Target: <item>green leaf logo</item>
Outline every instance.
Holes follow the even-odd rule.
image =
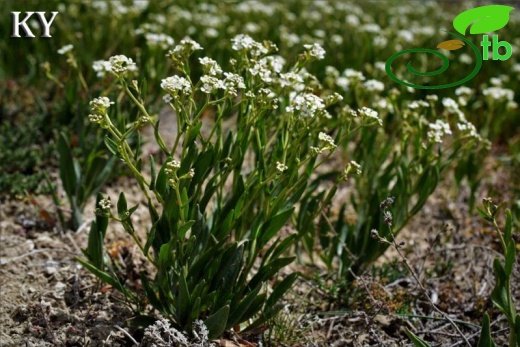
[[[474,8],[460,13],[453,21],[454,28],[463,35],[465,35],[467,28],[471,26],[470,30],[470,34],[482,34],[498,30],[504,27],[508,23],[510,11],[514,9],[514,7],[499,5],[488,5]]]

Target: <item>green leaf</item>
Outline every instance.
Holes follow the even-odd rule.
[[[117,143],[111,139],[111,138],[106,135],[105,134],[104,141],[106,146],[112,154],[117,156],[120,157],[120,156]]]
[[[267,222],[263,225],[260,238],[259,247],[261,247],[274,237],[277,232],[285,225],[292,215],[294,211],[294,207],[290,208],[278,213]]]
[[[178,231],[177,231],[179,239],[184,239],[185,237],[186,232],[195,224],[195,220],[191,220],[186,222],[181,226],[179,226]]]
[[[75,164],[69,144],[64,133],[60,133],[57,147],[60,159],[60,165],[59,163],[60,173],[60,177],[65,191],[70,198],[74,198],[79,178],[79,173],[80,172],[76,171],[77,164]]]
[[[512,223],[512,215],[510,210],[508,208],[506,211],[506,224],[504,230],[504,237],[506,244],[509,243],[515,243],[511,241]]]
[[[275,305],[282,297],[293,285],[297,278],[299,274],[297,273],[292,273],[283,280],[278,284],[277,284],[272,293],[269,297],[266,303],[267,310],[271,307],[274,307]]]
[[[115,276],[113,277],[107,273],[101,270],[87,262],[79,258],[76,258],[77,261],[89,271],[99,278],[104,282],[110,285],[124,294],[127,298],[133,298],[132,294],[126,290]]]
[[[516,251],[516,247],[515,242],[514,242],[510,240],[507,247],[505,258],[505,266],[504,270],[507,277],[510,277],[512,273],[513,268],[515,261]]]
[[[465,35],[467,28],[471,26],[469,34],[483,34],[501,29],[509,22],[510,11],[515,7],[500,5],[488,5],[478,7],[462,12],[454,19],[453,23],[454,27],[460,34]]]
[[[120,218],[125,218],[125,212],[127,212],[127,202],[125,197],[124,192],[121,192],[117,203],[117,207],[118,213]]]
[[[516,337],[516,342],[517,346],[520,346],[520,315],[517,314],[515,318],[515,324],[514,329]]]
[[[247,294],[245,298],[237,305],[232,310],[229,317],[228,327],[232,327],[237,324],[241,323],[243,321],[248,319],[257,312],[251,312],[250,316],[246,316],[250,307],[253,303],[259,292],[262,286],[257,286],[257,288]]]
[[[153,307],[159,311],[162,311],[162,305],[158,299],[145,274],[143,272],[140,274],[141,282],[145,290],[146,296],[148,300]]]
[[[415,347],[431,347],[428,343],[417,336],[405,327],[405,332],[412,342],[413,342]]]
[[[154,160],[153,155],[150,155],[150,162],[151,176],[149,188],[150,190],[154,190],[155,189],[156,171],[155,164]]]
[[[512,321],[513,317],[512,318],[509,311],[508,296],[508,289],[506,286],[506,273],[499,260],[495,259],[493,263],[493,267],[495,276],[496,283],[494,288],[491,294],[491,298],[493,302],[507,317],[509,321]]]
[[[490,327],[490,321],[489,317],[487,313],[485,313],[482,322],[482,327],[480,336],[477,347],[494,347],[496,346],[491,336]]]
[[[230,309],[229,304],[220,309],[215,313],[207,318],[204,322],[209,331],[208,335],[209,339],[214,339],[219,337],[223,333],[226,328],[228,318]]]

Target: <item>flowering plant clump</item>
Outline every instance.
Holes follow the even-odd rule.
[[[336,129],[328,126],[330,116],[327,107],[341,100],[340,94],[321,95],[310,87],[315,78],[303,69],[304,65],[324,55],[324,51],[318,46],[307,47],[303,57],[292,67],[286,67],[284,61],[268,54],[277,48],[270,42],[259,43],[247,36],[239,35],[231,43],[237,54],[230,71],[226,71],[214,60],[208,57],[198,59],[204,74],[195,82],[190,73],[189,56],[199,49],[198,44],[190,39],[183,40],[167,54],[176,69],[175,75],[161,79],[160,86],[165,93],[164,100],[177,124],[177,132],[172,134],[172,142],[165,141],[155,118],[148,113],[141,87],[136,81],[127,81],[126,70],[137,68],[131,61],[118,56],[109,59],[110,67],[123,92],[137,107],[139,114],[135,122],[122,127],[111,121],[107,111],[113,103],[108,97],[95,98],[91,103],[92,115],[88,119],[106,129],[106,144],[109,150],[127,164],[140,187],[147,202],[152,224],[145,233],[134,228],[131,217],[137,206],[129,208],[123,191],[117,203],[117,213],[112,211],[110,201],[98,196],[96,220],[93,224],[82,264],[94,274],[123,293],[131,305],[139,311],[145,306],[140,293],[130,290],[115,274],[103,250],[103,242],[109,219],[118,220],[156,271],[152,277],[142,274],[141,279],[147,301],[177,329],[191,332],[196,321],[201,320],[207,328],[209,338],[215,338],[228,328],[252,329],[271,319],[280,307],[277,302],[297,279],[297,273],[291,273],[275,285],[269,295],[265,289],[269,280],[295,258],[286,254],[304,234],[294,222],[295,210],[304,197],[313,192],[318,181],[312,176],[353,132],[351,128],[352,118],[343,117]],[[160,155],[148,158],[149,173],[144,174],[145,158],[139,158],[128,142],[143,123],[143,118],[153,127]],[[307,213],[318,214],[329,204],[335,191],[333,186],[320,200],[320,205],[305,208]],[[298,81],[298,86],[291,88],[279,82],[287,76]],[[347,165],[359,173],[359,165],[353,161]],[[371,120],[378,115],[364,111]],[[233,126],[224,126],[224,121],[233,121]],[[335,185],[343,177],[338,174]]]

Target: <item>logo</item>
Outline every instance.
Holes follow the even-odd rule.
[[[514,9],[513,7],[501,5],[489,5],[475,8],[460,13],[453,21],[453,25],[458,34],[453,32],[447,32],[456,39],[454,39],[442,42],[436,47],[452,51],[457,50],[467,45],[471,48],[475,56],[476,65],[469,75],[456,82],[435,86],[414,84],[397,78],[392,71],[391,66],[395,59],[403,55],[410,53],[425,53],[432,54],[442,59],[442,67],[434,71],[428,72],[422,72],[413,68],[410,61],[406,66],[407,71],[414,75],[425,77],[435,76],[444,72],[449,68],[449,61],[447,57],[439,51],[425,48],[407,49],[392,55],[387,61],[385,67],[387,73],[390,78],[397,83],[406,86],[419,89],[440,89],[454,87],[462,84],[470,80],[477,75],[482,66],[483,60],[489,60],[489,48],[492,48],[491,55],[493,60],[498,60],[503,61],[509,59],[512,54],[512,47],[507,41],[499,41],[498,35],[492,35],[491,40],[486,33],[493,32],[502,28],[508,23],[510,11]],[[470,41],[464,36],[469,27],[469,34],[475,35],[484,34],[480,45],[483,50],[482,54],[477,46]],[[499,48],[503,48],[505,52],[501,53]]]
[[[29,27],[27,22],[33,14],[36,14],[39,22],[42,33],[41,37],[47,38],[51,37],[50,33],[50,29],[51,25],[55,18],[58,12],[51,12],[51,18],[47,22],[47,18],[45,16],[46,12],[26,12],[24,19],[20,21],[20,16],[21,12],[12,12],[11,14],[13,22],[12,31],[11,37],[16,38],[20,38],[20,29],[23,29],[25,35],[24,37],[34,38],[35,36]]]

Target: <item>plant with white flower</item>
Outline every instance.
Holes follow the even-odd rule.
[[[427,133],[428,138],[432,141],[438,143],[442,143],[442,138],[446,135],[451,135],[452,133],[450,127],[448,123],[441,120],[436,120],[436,122],[435,123],[431,123],[427,126],[431,129]]]
[[[343,74],[351,83],[363,81],[366,79],[362,72],[352,69],[348,68],[343,72]]]
[[[222,74],[222,70],[218,63],[214,60],[210,58],[206,57],[202,58],[199,58],[199,62],[203,67],[203,72],[212,76],[218,76]]]
[[[188,37],[186,37],[180,41],[179,44],[174,47],[174,49],[167,51],[169,52],[165,55],[171,59],[175,66],[182,67],[186,59],[197,50],[201,50],[203,49],[201,45],[195,41]]]
[[[450,114],[457,114],[461,113],[458,103],[454,100],[452,98],[446,97],[447,98],[443,98],[442,103],[446,111]]]
[[[267,88],[262,88],[257,91],[259,92],[258,93],[257,102],[261,105],[269,109],[278,109],[278,102],[277,96],[271,89]]]
[[[145,34],[145,39],[148,46],[153,47],[158,47],[162,49],[167,49],[172,46],[173,46],[174,42],[173,38],[165,34],[161,33],[154,33],[150,32]]]
[[[131,58],[129,58],[123,55],[117,55],[109,58],[109,62],[111,66],[111,71],[117,76],[121,76],[127,72],[130,71],[137,71],[137,67],[136,65]]]
[[[111,72],[111,65],[109,61],[102,60],[98,60],[93,62],[93,66],[92,67],[95,72],[97,72],[96,76],[99,77],[103,77],[105,76],[107,72]]]
[[[326,52],[321,45],[317,43],[312,43],[314,44],[307,44],[303,46],[306,50],[304,53],[305,57],[310,60],[321,60],[325,58],[325,54]]]
[[[325,148],[328,149],[333,149],[337,147],[337,146],[335,143],[333,138],[329,135],[323,132],[320,132],[318,136],[318,139],[321,141],[325,142],[326,144]]]
[[[225,86],[224,81],[221,80],[212,76],[206,75],[205,75],[200,78],[202,85],[200,88],[201,91],[207,94],[211,94],[219,89],[225,89]]]
[[[244,80],[240,75],[232,73],[225,72],[224,75],[225,76],[224,83],[224,87],[226,94],[230,96],[235,97],[238,95],[238,89],[245,89],[246,87]]]
[[[107,109],[109,108],[111,104],[114,104],[114,102],[110,101],[111,100],[107,97],[102,96],[94,99],[89,103],[92,112],[98,115],[104,115],[107,113]]]
[[[63,55],[71,51],[73,51],[72,50],[74,46],[71,44],[69,44],[64,46],[59,49],[58,49],[57,53],[61,55]]]
[[[176,75],[174,76],[168,77],[162,80],[160,85],[162,89],[166,91],[171,98],[177,99],[180,95],[187,96],[192,93],[192,89],[191,82],[185,78]],[[170,100],[168,97],[164,100]]]
[[[106,198],[104,198],[99,201],[99,204],[100,208],[104,211],[109,211],[112,205],[111,204],[110,197]]]
[[[257,42],[248,35],[240,34],[231,39],[232,43],[232,49],[238,51],[242,51],[248,53],[253,57],[259,57],[268,53],[272,49],[276,47],[269,43],[267,45]]]
[[[290,88],[295,91],[300,92],[304,90],[305,86],[303,77],[299,74],[292,72],[289,72],[285,73],[281,73],[277,79],[276,78],[276,83],[282,88]]]
[[[371,79],[372,80],[368,80],[363,84],[366,90],[370,92],[382,92],[384,89],[384,84],[381,82],[377,80]]]
[[[345,167],[343,172],[339,179],[342,181],[347,181],[350,174],[353,170],[356,175],[361,175],[362,173],[362,169],[360,164],[353,160],[351,160]]]
[[[370,108],[366,107],[363,107],[357,111],[359,115],[363,117],[368,118],[375,121],[381,126],[383,125],[382,119],[378,117],[378,112]]]
[[[286,62],[284,58],[278,55],[272,55],[261,58],[259,61],[262,65],[268,68],[272,71],[277,73],[281,72]]]
[[[483,90],[482,93],[485,96],[489,96],[491,99],[496,100],[505,100],[512,101],[514,98],[514,91],[510,89],[498,87],[490,87],[488,88]]]
[[[438,96],[434,94],[431,94],[426,96],[426,100],[431,102],[434,103],[438,101]]]
[[[292,100],[290,105],[286,109],[287,112],[290,113],[298,114],[303,117],[314,117],[321,114],[325,112],[325,105],[323,100],[319,97],[313,94],[308,93],[298,95]]]
[[[254,61],[253,65],[250,69],[249,67],[249,72],[254,76],[259,76],[262,81],[266,83],[271,83],[273,80],[271,76],[272,74],[272,70],[268,68],[268,67],[265,62],[258,61]]]
[[[429,103],[428,103],[423,100],[414,100],[408,104],[408,108],[414,110],[421,108],[425,108],[429,107]]]
[[[278,160],[276,163],[276,168],[279,173],[283,173],[284,171],[288,170],[288,166],[284,164],[279,162]]]

